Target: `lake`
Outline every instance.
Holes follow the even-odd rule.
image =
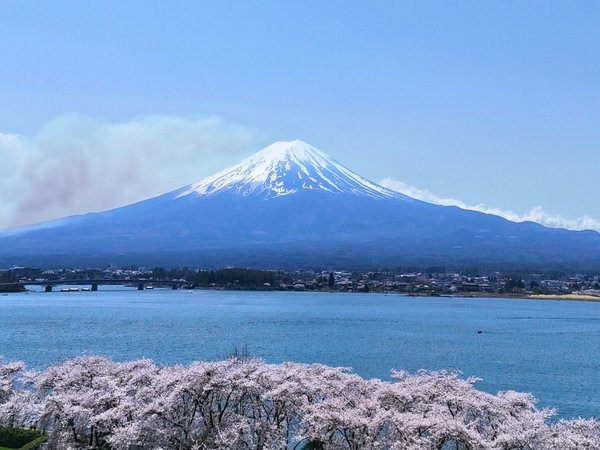
[[[160,363],[187,363],[194,360],[227,358],[235,349],[247,348],[252,355],[274,363],[285,361],[314,362],[351,367],[361,376],[389,379],[390,369],[461,370],[464,375],[482,377],[479,388],[491,392],[510,389],[534,393],[542,406],[557,406],[560,418],[600,416],[600,303],[545,300],[454,298],[427,298],[377,294],[287,292],[191,291],[158,289],[141,291],[101,286],[99,292],[33,292],[0,295],[0,354],[11,360],[23,360],[31,367],[40,368],[83,353],[103,354],[118,360],[150,358]]]

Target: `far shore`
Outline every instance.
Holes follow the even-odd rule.
[[[458,292],[450,294],[449,293],[441,294],[419,293],[399,293],[399,295],[413,297],[434,297],[457,298],[477,298],[486,299],[490,298],[507,299],[519,299],[542,300],[555,300],[578,301],[583,301],[600,302],[600,296],[587,295],[581,294],[537,294],[501,293],[479,292],[468,292],[462,293]],[[385,294],[391,294],[391,292],[381,292]]]
[[[447,295],[449,297],[472,298],[490,298],[521,299],[544,300],[555,300],[578,301],[585,301],[600,302],[600,297],[596,296],[581,294],[529,294],[485,293],[469,293],[465,294],[455,293],[457,294]]]
[[[543,300],[587,301],[594,302],[600,302],[600,296],[573,293],[569,294],[534,294],[475,292],[466,292],[444,293],[438,294],[429,292],[415,293],[416,292],[408,293],[392,291],[369,291],[368,293],[376,294],[397,295],[411,297],[435,297],[458,298],[483,298],[520,299]],[[241,291],[262,291],[271,292],[275,291],[288,292],[318,292],[341,293],[359,293],[362,291],[326,290],[308,290],[302,291],[288,290],[284,290],[269,288],[260,288],[250,289],[238,288],[216,287],[198,287],[192,290],[210,290]],[[18,290],[14,290],[6,291],[0,290],[2,294],[25,292],[30,290],[28,289]],[[160,288],[160,286],[155,287]]]

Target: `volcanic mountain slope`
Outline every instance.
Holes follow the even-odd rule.
[[[215,266],[237,265],[261,267],[372,266],[445,265],[449,267],[463,267],[468,265],[588,268],[600,263],[600,234],[591,231],[579,232],[547,228],[531,222],[515,223],[496,216],[421,202],[373,183],[346,168],[319,150],[301,141],[275,143],[232,167],[181,189],[131,205],[99,213],[87,214],[8,231],[0,235],[0,265],[37,264],[48,266],[73,265],[98,265],[113,262],[121,264]]]

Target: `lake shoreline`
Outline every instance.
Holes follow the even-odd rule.
[[[456,298],[492,298],[515,299],[538,300],[548,300],[571,301],[600,302],[600,297],[580,294],[534,294],[530,295],[522,294],[524,295],[516,294],[500,294],[479,293],[471,295],[458,294],[447,296],[445,297]]]
[[[361,291],[331,290],[300,290],[264,288],[245,289],[239,288],[213,287],[198,287],[191,289],[185,289],[191,291],[216,291],[239,292],[305,292],[341,294],[349,293],[352,294],[373,294],[396,295],[404,297],[443,298],[476,298],[485,299],[489,298],[508,299],[547,300],[572,301],[600,302],[600,296],[587,295],[583,294],[529,294],[507,293],[471,292],[447,294],[417,293],[409,293],[393,291]],[[25,282],[23,290],[0,291],[2,294],[30,292],[41,292],[26,288],[27,284]],[[155,289],[171,289],[157,285]]]

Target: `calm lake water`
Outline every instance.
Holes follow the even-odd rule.
[[[532,392],[543,406],[556,406],[561,417],[600,417],[600,303],[507,299],[415,298],[394,295],[273,292],[177,291],[159,289],[142,291],[101,287],[99,292],[50,293],[34,292],[0,295],[0,354],[10,360],[23,359],[29,366],[39,368],[85,353],[104,354],[119,360],[151,358],[160,363],[186,363],[193,360],[226,358],[235,348],[248,347],[251,354],[273,363],[289,360],[300,362],[319,362],[337,366],[348,366],[364,377],[389,378],[390,369],[459,369],[464,375],[482,377],[479,388],[492,392],[509,389]]]

